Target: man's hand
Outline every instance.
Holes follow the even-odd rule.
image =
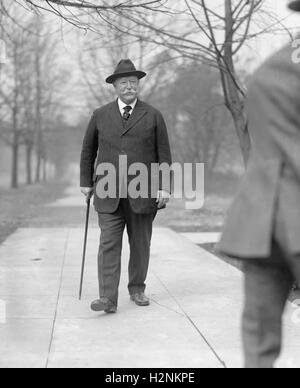
[[[158,209],[161,209],[165,207],[170,200],[171,196],[170,193],[169,193],[165,191],[158,191],[157,198]]]
[[[91,199],[93,195],[93,188],[81,188],[82,195],[83,193],[86,197],[86,199],[87,201]]]

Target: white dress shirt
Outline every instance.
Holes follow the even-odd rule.
[[[131,115],[137,103],[138,99],[136,99],[133,103],[128,105],[126,104],[119,98],[118,101],[119,108],[122,118],[123,116],[125,111],[124,108],[128,106],[131,106],[132,107],[132,111],[128,113]]]

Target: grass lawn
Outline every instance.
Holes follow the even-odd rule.
[[[28,186],[20,186],[19,190],[5,189],[0,189],[0,243],[2,242],[22,224],[25,220],[29,219],[35,215],[38,207],[42,204],[49,203],[62,196],[66,184],[61,182],[51,182],[51,183]]]
[[[169,227],[180,233],[209,232],[221,232],[227,212],[233,199],[238,187],[239,181],[238,177],[219,175],[207,182],[205,193],[205,203],[203,208],[198,210],[186,210],[185,205],[185,201],[172,199],[166,210],[159,212],[156,222],[157,226],[164,226]]]

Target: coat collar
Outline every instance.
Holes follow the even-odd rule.
[[[116,128],[120,133],[123,129],[123,122],[122,117],[120,113],[118,102],[117,100],[111,104],[110,109],[110,115],[113,123]]]
[[[125,104],[120,98],[117,99],[120,112],[122,115],[124,112],[124,108],[128,106],[131,106],[132,110],[131,114],[133,112],[136,106],[138,99],[136,99],[133,103],[128,105],[129,104]]]
[[[121,116],[119,108],[118,100],[111,105],[111,116],[113,121],[117,127],[122,133],[122,135],[124,135],[130,131],[147,113],[147,111],[145,105],[142,101],[138,100],[132,114],[131,114],[130,118],[126,124],[124,129],[122,116]]]

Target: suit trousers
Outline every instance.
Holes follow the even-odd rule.
[[[98,259],[98,267],[99,287],[100,297],[105,297],[118,306],[118,294],[121,272],[121,261],[123,237],[126,226],[128,235],[130,248],[129,273],[129,283],[128,287],[130,295],[145,291],[146,287],[145,283],[148,271],[150,258],[150,250],[153,227],[153,222],[157,213],[149,214],[137,214],[133,212],[128,199],[121,199],[118,210],[112,214],[104,214],[98,213],[99,224],[101,231],[100,243]]]
[[[243,318],[243,338],[246,368],[263,369],[273,368],[277,359],[280,355],[282,347],[282,320],[285,308],[294,282],[300,284],[300,254],[292,253],[288,251],[286,228],[279,214],[276,225],[272,247],[272,256],[268,259],[250,259],[244,263],[245,275],[245,293],[246,297]]]

